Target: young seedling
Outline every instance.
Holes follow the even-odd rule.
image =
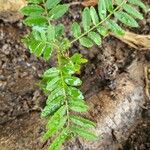
[[[42,112],[42,117],[46,117],[48,122],[46,126],[46,132],[44,135],[44,140],[48,140],[50,138],[54,139],[50,146],[49,145],[49,150],[59,150],[64,142],[69,139],[78,136],[80,136],[89,140],[94,140],[98,139],[97,137],[90,129],[95,127],[95,123],[79,115],[83,112],[87,112],[89,107],[84,101],[84,97],[82,93],[79,89],[82,83],[81,79],[75,76],[75,73],[79,72],[82,64],[86,63],[87,61],[81,54],[77,53],[73,54],[72,56],[68,55],[68,51],[75,42],[79,42],[82,46],[89,48],[96,44],[97,45],[101,45],[103,37],[107,36],[111,32],[116,35],[120,36],[124,35],[124,30],[117,24],[120,22],[130,27],[138,27],[138,22],[134,19],[143,19],[143,15],[134,6],[139,6],[146,12],[146,6],[139,0],[99,0],[98,5],[98,9],[95,9],[93,6],[84,8],[82,15],[82,23],[80,24],[76,22],[73,23],[71,28],[74,39],[71,40],[64,36],[64,32],[65,28],[63,24],[53,25],[53,22],[63,16],[67,12],[69,8],[69,4],[62,4],[60,0],[28,0],[28,5],[21,9],[21,13],[26,16],[24,24],[31,27],[31,32],[24,38],[24,42],[32,53],[39,57],[43,57],[47,62],[53,55],[57,55],[57,65],[45,71],[42,77],[41,86],[44,91],[48,97],[46,101],[46,105]]]

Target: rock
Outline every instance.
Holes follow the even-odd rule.
[[[14,22],[20,19],[21,17],[22,19],[22,15],[19,13],[19,9],[24,6],[26,5],[26,0],[0,0],[0,19],[1,19],[7,22]]]

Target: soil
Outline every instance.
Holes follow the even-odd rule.
[[[104,39],[102,46],[96,46],[89,50],[82,47],[75,43],[71,49],[71,53],[80,52],[90,61],[85,65],[83,66],[80,76],[83,80],[83,84],[81,88],[89,105],[91,106],[91,110],[86,116],[97,122],[99,127],[98,132],[103,129],[109,131],[109,138],[102,139],[101,147],[97,147],[97,142],[95,150],[120,149],[129,150],[146,150],[150,149],[150,120],[150,104],[149,99],[145,96],[144,91],[145,84],[144,82],[143,67],[149,65],[150,59],[150,52],[147,50],[141,51],[135,50],[112,36],[110,36]],[[30,30],[22,24],[22,21],[18,21],[14,23],[5,22],[0,19],[0,134],[0,149],[5,150],[31,150],[46,149],[47,145],[44,144],[41,137],[45,130],[45,126],[46,120],[41,119],[40,116],[41,109],[44,107],[46,98],[43,93],[39,90],[38,83],[43,72],[54,64],[54,60],[47,62],[30,54],[21,41],[22,37]],[[70,22],[80,20],[80,14],[82,7],[71,6],[69,13],[64,16],[59,22],[63,22],[66,27],[66,36],[71,37],[69,31],[69,26]],[[64,149],[85,150],[85,149],[94,150],[83,141],[77,138],[73,141],[66,143]],[[136,33],[141,34],[150,34],[150,12],[145,15],[145,19],[138,24],[140,24],[140,28],[132,30]],[[121,124],[115,117],[120,113],[120,110],[116,111],[117,107],[123,108],[124,113]],[[126,111],[124,98],[131,98],[130,111],[124,112]],[[113,114],[110,121],[114,120],[110,128],[108,121],[104,119]],[[140,99],[134,103],[135,99]],[[63,2],[70,2],[67,0]],[[121,133],[124,137],[120,136]],[[124,93],[121,96],[120,93]],[[111,140],[109,139],[111,135]]]

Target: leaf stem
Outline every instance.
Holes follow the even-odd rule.
[[[66,109],[67,119],[67,127],[71,126],[70,125],[69,114],[69,109],[68,102],[67,98],[66,89],[65,83],[62,70],[61,56],[60,48],[57,46],[57,52],[58,66],[60,70],[61,82],[62,83],[64,96],[66,108],[67,110]]]
[[[129,0],[124,0],[119,6],[114,9],[114,11],[113,11],[103,20],[91,28],[87,31],[82,34],[78,37],[71,41],[70,44],[73,44],[74,43],[86,35],[90,32],[97,28],[97,27],[103,23],[111,17],[116,11],[120,9],[120,7],[128,1]]]

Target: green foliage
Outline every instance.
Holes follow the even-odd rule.
[[[80,113],[87,112],[89,108],[85,101],[82,93],[79,89],[82,83],[81,79],[75,76],[75,74],[80,72],[81,65],[88,61],[80,54],[76,53],[71,56],[69,56],[68,50],[74,42],[79,41],[81,45],[89,48],[95,45],[101,45],[103,37],[107,36],[112,31],[115,35],[120,36],[124,35],[124,30],[117,24],[120,22],[130,27],[138,27],[138,22],[134,19],[143,19],[143,15],[133,6],[138,6],[146,11],[146,6],[139,0],[116,0],[115,3],[111,0],[99,0],[97,9],[92,6],[84,8],[82,15],[82,22],[80,23],[74,22],[71,27],[72,33],[75,39],[71,41],[66,38],[64,34],[65,28],[63,24],[53,25],[54,21],[60,18],[67,12],[69,8],[69,4],[60,4],[61,0],[28,0],[28,5],[20,10],[21,13],[26,16],[24,22],[26,25],[31,27],[31,31],[23,40],[26,45],[30,50],[30,52],[34,54],[38,57],[43,57],[47,61],[54,55],[56,55],[56,65],[45,71],[42,76],[41,87],[47,95],[46,105],[43,110],[41,116],[46,118],[48,121],[46,128],[46,131],[44,135],[44,140],[48,140],[50,138],[54,139],[49,148],[49,150],[59,150],[62,144],[67,140],[74,136],[80,136],[87,139],[92,140],[96,140],[97,136],[90,131],[90,128],[94,128],[95,124],[91,121],[85,118],[80,116]]]
[[[143,15],[135,8],[135,4],[136,5],[140,7],[146,11],[146,6],[139,0],[118,0],[114,1],[110,0],[99,0],[98,3],[98,10],[96,10],[92,5],[90,8],[86,7],[83,11],[82,16],[82,26],[79,26],[78,29],[72,28],[73,35],[76,39],[71,42],[73,43],[78,40],[82,46],[89,48],[96,44],[96,45],[100,45],[103,37],[107,36],[110,32],[118,36],[122,36],[124,34],[124,30],[118,25],[118,21],[130,27],[138,27],[138,23],[137,23],[136,19],[143,19]],[[84,32],[82,34],[82,27]]]

